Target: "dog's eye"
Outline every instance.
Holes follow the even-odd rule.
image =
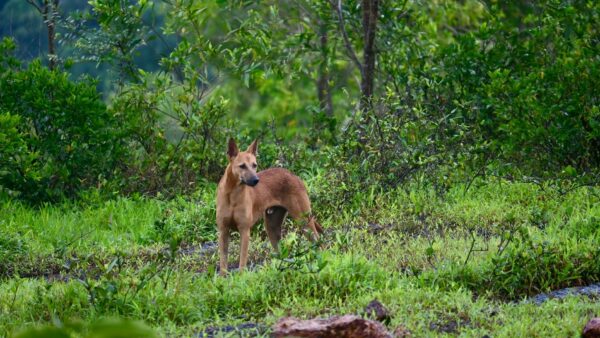
[[[247,169],[247,168],[246,164],[241,164],[239,167],[242,169]]]
[[[257,168],[257,164],[255,163],[253,163],[252,166],[253,168]]]

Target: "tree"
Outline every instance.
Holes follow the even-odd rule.
[[[335,4],[332,0],[332,6],[337,13],[339,30],[342,35],[347,53],[360,72],[361,78],[360,88],[361,92],[360,106],[361,110],[365,110],[370,107],[374,88],[375,67],[377,56],[377,52],[375,48],[375,43],[377,31],[377,20],[379,9],[379,0],[362,0],[361,4],[362,18],[363,62],[360,61],[349,38],[345,25],[343,10],[342,5],[342,0],[338,0]]]
[[[56,46],[56,22],[59,10],[59,0],[27,0],[27,2],[33,6],[42,16],[47,29],[48,47],[48,63],[50,70],[55,69],[58,61],[57,59]]]
[[[328,64],[329,55],[328,48],[328,28],[323,22],[318,27],[319,33],[318,37],[321,56],[318,73],[317,84],[317,92],[320,109],[326,113],[328,117],[333,117],[333,105]]]

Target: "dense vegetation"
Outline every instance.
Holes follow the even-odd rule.
[[[577,296],[536,305],[526,299],[540,292],[600,282],[600,106],[600,5],[594,1],[547,0],[534,2],[349,0],[345,1],[113,1],[10,0],[3,6],[0,30],[4,36],[0,44],[0,336],[45,323],[47,330],[79,335],[125,327],[142,335],[193,335],[240,323],[255,322],[262,333],[282,315],[310,317],[359,312],[372,298],[379,298],[393,313],[388,328],[404,325],[417,336],[455,335],[478,336],[574,336],[590,316],[600,315],[598,301]],[[225,150],[229,136],[244,144],[259,138],[259,167],[284,166],[305,179],[317,217],[327,230],[320,248],[311,245],[290,225],[279,254],[272,255],[260,225],[255,227],[251,244],[251,272],[216,277],[215,189],[227,161]],[[107,317],[141,320],[144,324]],[[26,27],[36,21],[40,31]],[[229,263],[237,261],[236,247]]]

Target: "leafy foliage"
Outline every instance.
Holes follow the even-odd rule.
[[[449,46],[441,55],[440,61],[444,64],[443,82],[450,90],[444,100],[453,103],[455,116],[476,130],[474,141],[483,145],[488,158],[504,163],[515,163],[530,173],[539,176],[550,176],[568,166],[584,170],[589,170],[598,166],[598,110],[594,88],[598,87],[598,41],[600,32],[594,22],[598,21],[598,5],[588,2],[563,3],[556,1],[545,1],[534,4],[533,13],[526,13],[517,25],[502,9],[495,6],[491,7],[488,22],[476,31],[460,36],[457,44]]]
[[[9,112],[2,115],[3,154],[1,184],[7,189],[19,193],[21,197],[33,201],[52,200],[63,196],[72,197],[79,188],[93,185],[110,175],[121,153],[120,131],[116,128],[114,118],[106,110],[92,82],[87,80],[76,82],[69,81],[67,72],[51,71],[42,66],[37,60],[24,69],[13,67],[3,69],[0,75],[0,111]],[[10,53],[10,49],[2,53]]]
[[[46,332],[79,336],[92,333],[94,325],[72,328],[59,320],[80,316],[87,325],[106,315],[142,318],[168,335],[197,335],[201,328],[225,323],[254,321],[270,325],[282,315],[315,316],[356,312],[376,296],[391,305],[393,325],[407,325],[418,335],[429,336],[441,327],[457,327],[453,333],[471,336],[573,336],[598,305],[586,299],[569,299],[538,307],[518,300],[553,289],[600,281],[598,185],[600,159],[599,64],[599,5],[591,1],[544,0],[535,2],[459,1],[211,1],[95,0],[82,12],[67,12],[74,6],[65,2],[57,31],[62,45],[57,66],[65,69],[50,71],[38,60],[20,64],[11,39],[0,42],[0,194],[10,199],[0,204],[0,239],[0,304],[0,334],[12,332],[24,322],[57,323]],[[320,243],[307,243],[291,229],[274,255],[265,240],[253,232],[250,260],[257,263],[248,273],[216,277],[215,183],[226,165],[225,144],[230,136],[243,145],[259,137],[259,167],[283,166],[293,171],[306,182],[315,215],[327,230]],[[87,78],[71,80],[91,60],[102,84]],[[13,198],[34,202],[57,201],[34,208]]]
[[[443,196],[436,194],[432,187],[415,186],[380,192],[363,191],[354,204],[329,206],[319,203],[320,220],[326,229],[320,249],[314,249],[292,226],[287,226],[280,254],[275,256],[259,224],[251,240],[250,259],[256,265],[242,274],[234,271],[225,279],[217,275],[216,229],[207,225],[214,216],[214,187],[193,199],[177,198],[169,201],[146,198],[135,199],[122,197],[88,206],[73,201],[33,208],[22,202],[2,203],[0,213],[8,217],[0,220],[0,247],[10,248],[10,259],[19,263],[19,269],[8,269],[0,284],[0,309],[7,315],[0,317],[0,331],[7,334],[18,331],[23,325],[57,323],[68,329],[71,319],[81,318],[79,335],[85,336],[100,317],[117,316],[144,320],[160,334],[193,335],[205,329],[250,322],[269,327],[282,316],[325,317],[342,313],[358,313],[375,297],[390,309],[391,327],[402,324],[416,334],[437,335],[431,323],[471,320],[458,329],[464,335],[529,333],[533,330],[552,336],[564,333],[577,334],[598,305],[593,298],[571,297],[538,305],[528,303],[527,296],[565,286],[583,285],[598,282],[598,221],[600,214],[598,188],[578,188],[563,195],[556,186],[494,181],[477,182],[465,193],[464,186],[454,186]],[[307,179],[308,190],[315,193],[329,188],[322,180]],[[233,238],[230,264],[236,264],[239,239]],[[56,269],[45,269],[48,258],[60,251],[65,253],[56,257]],[[547,317],[552,325],[539,324],[540,316]],[[23,265],[23,255],[31,261],[29,269]],[[470,250],[473,237],[475,250]]]

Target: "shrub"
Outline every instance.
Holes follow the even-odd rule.
[[[480,294],[485,294],[495,297],[507,298],[513,300],[560,288],[589,284],[600,281],[600,250],[595,244],[595,240],[585,241],[571,241],[564,239],[552,242],[534,240],[529,237],[528,230],[524,227],[520,227],[516,233],[513,243],[509,242],[504,244],[506,248],[491,256],[489,260],[479,266],[454,264],[441,270],[428,272],[421,277],[423,281],[447,288],[461,286]]]
[[[123,87],[108,108],[118,119],[126,131],[128,148],[127,161],[122,164],[121,169],[123,177],[120,188],[126,192],[140,192],[152,195],[159,193],[172,197],[177,193],[188,193],[196,189],[201,180],[217,181],[222,173],[226,159],[226,145],[231,123],[226,116],[226,102],[221,98],[203,97],[205,89],[198,88],[194,82],[179,82],[169,76],[143,74],[140,84],[133,84]]]
[[[369,186],[393,187],[416,178],[425,178],[442,192],[454,181],[472,180],[473,176],[502,175],[556,178],[565,172],[574,175],[596,171],[600,162],[600,116],[595,89],[599,87],[598,39],[600,31],[595,23],[598,19],[598,4],[580,2],[541,1],[531,5],[532,10],[517,18],[508,14],[518,4],[490,5],[481,15],[474,12],[476,25],[464,25],[447,38],[454,43],[439,42],[432,36],[420,40],[428,31],[427,20],[415,12],[407,11],[406,18],[390,24],[391,29],[381,33],[381,40],[405,41],[393,48],[382,50],[378,60],[381,73],[386,74],[381,95],[374,97],[373,108],[358,112],[346,121],[347,128],[341,132],[339,152],[334,158],[348,163],[341,170],[335,162],[332,167],[346,185],[351,182],[357,186],[350,190],[360,191]],[[447,32],[440,26],[440,34]]]
[[[3,186],[19,186],[26,190],[33,190],[37,175],[35,168],[35,162],[38,157],[37,153],[28,151],[26,139],[26,134],[18,129],[21,124],[22,117],[8,113],[0,113],[0,188]]]
[[[597,41],[600,31],[595,23],[598,19],[598,5],[594,3],[576,2],[541,1],[532,6],[532,13],[523,13],[522,17],[511,17],[504,14],[512,9],[491,6],[489,21],[478,30],[459,36],[456,44],[450,45],[441,52],[437,63],[444,65],[439,77],[442,102],[452,102],[450,115],[472,127],[474,137],[470,141],[483,144],[488,157],[518,166],[529,175],[553,177],[565,167],[575,168],[581,171],[597,168],[600,161],[600,119],[595,88],[599,86],[600,70],[597,56],[599,52]]]
[[[20,198],[36,202],[54,200],[64,196],[71,197],[80,189],[94,185],[104,177],[110,175],[122,151],[119,130],[112,115],[108,113],[95,88],[94,82],[88,79],[74,82],[68,79],[68,73],[56,70],[52,71],[42,66],[40,61],[34,61],[23,69],[14,65],[0,69],[0,111],[6,112],[0,117],[0,141],[3,146],[0,152],[0,185],[16,193]],[[8,47],[0,50],[0,54],[12,53],[12,48]]]

